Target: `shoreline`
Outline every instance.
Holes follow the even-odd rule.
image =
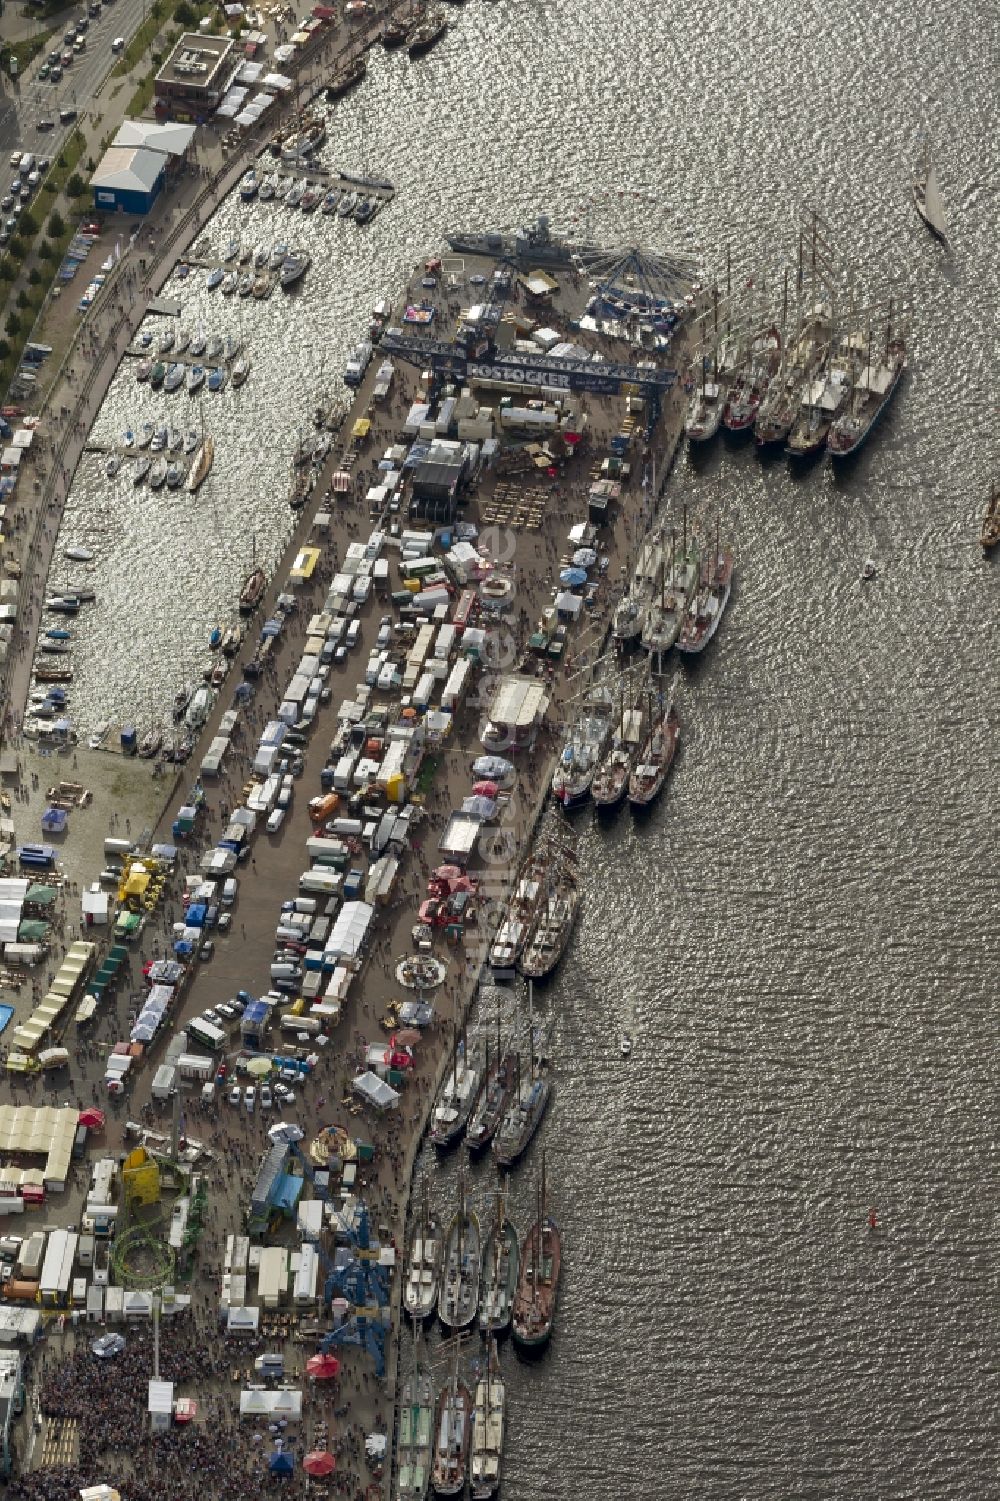
[[[383,1195],[384,1210],[400,1255],[405,1252],[407,1219],[416,1161],[425,1137],[430,1110],[451,1055],[445,1043],[444,1029],[439,1024],[420,1052],[419,1065],[407,1094],[416,1095],[416,1108],[391,1118],[389,1126],[368,1118],[365,1128],[375,1140],[379,1160],[375,1181]],[[638,468],[622,501],[608,542],[616,567],[607,571],[599,610],[605,638],[620,579],[628,572],[642,524],[641,513],[654,508],[663,490],[679,445],[683,403],[673,391],[653,433],[653,446],[663,449],[663,455],[657,454],[657,497],[648,497],[638,488]],[[524,622],[530,622],[550,587],[561,538],[570,520],[580,520],[580,506],[586,518],[586,458],[577,456],[568,493],[561,484],[550,489],[551,511],[539,532],[511,531],[514,552],[528,554],[534,541],[534,555],[519,563],[518,603],[523,599],[529,608],[521,610]],[[393,993],[392,951],[400,948],[400,937],[413,917],[401,912],[378,947],[386,949],[387,973],[377,973],[377,952],[369,951],[356,984],[357,992],[364,990],[364,999],[352,992],[336,1032],[337,1045],[344,1053],[350,1070],[347,1034],[359,1039],[363,1027],[374,1023],[380,1004],[373,993]],[[315,489],[315,500],[303,509],[256,617],[258,621],[282,589],[289,562],[305,537],[313,530],[315,511],[323,509],[324,475],[328,477],[337,465],[355,417],[369,408],[375,362],[334,436],[334,442]],[[558,729],[547,726],[530,766],[535,795],[526,799],[513,820],[517,828],[517,850],[511,866],[507,871],[505,889],[509,889],[516,865],[546,808],[551,767],[558,752]],[[221,952],[210,967],[196,968],[178,1014],[172,1018],[174,1027],[206,1003],[217,1001],[221,981],[233,972],[232,984],[255,986],[246,974],[258,936],[251,927],[252,939],[244,943],[243,951],[224,964]],[[284,638],[269,673],[259,686],[254,708],[243,713],[239,737],[252,746],[254,723],[273,710],[263,707],[296,652],[310,607],[310,589],[305,589],[294,623]],[[475,958],[460,947],[454,969],[441,993],[442,998],[453,992],[461,1011],[466,1014],[479,988],[489,932],[478,933]],[[170,829],[171,808],[184,782],[196,774],[193,769],[210,741],[227,706],[228,693],[224,690],[199,738],[188,767],[182,768],[164,789],[163,811],[156,823],[161,836]],[[327,554],[342,555],[342,547],[372,528],[359,499],[344,509],[334,506],[332,527],[327,538]],[[224,826],[226,808],[238,794],[239,774],[232,764],[223,778],[209,787],[204,833],[209,846],[213,840],[209,826],[217,820]],[[470,752],[477,753],[478,711],[474,703],[461,712],[455,748],[459,765],[451,769],[451,780],[460,784]],[[393,1396],[393,1412],[399,1376],[400,1278],[392,1279],[393,1334],[387,1338],[387,1362],[383,1393]],[[239,909],[252,921],[256,914],[261,924],[274,921],[275,885],[251,898],[245,873]],[[599,416],[610,434],[619,424],[604,398],[580,398],[593,424],[594,451],[600,451]],[[135,1113],[141,1100],[149,1100],[149,1087],[155,1064],[152,1057],[145,1060],[128,1108]],[[416,857],[407,861],[406,886],[416,874],[416,892],[407,892],[401,902],[419,904],[422,884]],[[239,668],[254,648],[254,632],[252,626],[235,657],[229,684],[236,682]],[[104,363],[110,362],[123,341],[126,348],[134,335],[124,310],[117,326],[127,333],[106,354]],[[77,400],[87,399],[88,407],[104,370],[103,362],[90,376]],[[562,678],[556,674],[552,682],[552,717],[566,701]],[[234,186],[245,167],[243,161],[233,161],[223,182]],[[149,280],[158,289],[172,272],[173,260]],[[399,384],[411,386],[411,397],[417,390],[412,371],[399,369]],[[368,447],[375,453],[385,438],[377,424]],[[313,736],[308,757],[315,762],[323,732]],[[190,226],[192,240],[203,226],[201,215],[193,211],[195,220]],[[398,1161],[402,1171],[390,1172],[389,1187],[384,1186],[384,1168],[392,1169]],[[437,810],[425,807],[425,819],[435,824]],[[391,1483],[392,1460],[384,1468],[385,1486]],[[221,200],[224,195],[218,181],[211,191]],[[315,583],[323,584],[331,568],[325,568]],[[592,663],[600,653],[588,648],[587,660]],[[246,749],[242,747],[234,753],[245,764]],[[339,1096],[332,1084],[326,1087],[331,1099]],[[308,767],[304,785],[315,786]],[[150,923],[147,936],[156,939],[155,924]],[[87,432],[79,434],[79,449],[86,443]],[[170,910],[156,914],[166,923]],[[568,676],[572,659],[568,657],[564,669]],[[179,237],[175,242],[178,254],[183,253]],[[292,862],[301,866],[301,857],[292,856]],[[266,943],[266,925],[260,935]],[[398,392],[394,406],[402,400]],[[116,1122],[120,1112],[112,1111]]]

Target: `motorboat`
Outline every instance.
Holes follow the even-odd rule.
[[[224,344],[223,336],[219,334],[214,334],[209,337],[206,345],[205,354],[206,363],[213,363],[218,361],[222,355]]]
[[[186,351],[189,347],[193,333],[189,327],[181,327],[177,333],[175,343],[175,353],[180,354]]]
[[[136,380],[140,383],[147,381],[150,375],[153,361],[149,359],[144,359],[139,362],[136,368]]]
[[[172,426],[168,432],[168,439],[167,446],[169,451],[173,453],[178,453],[182,451],[184,442],[183,434],[181,430]]]
[[[192,453],[197,448],[201,438],[199,431],[195,428],[189,428],[184,437],[183,444],[183,452],[187,455]]]
[[[150,451],[160,453],[167,447],[168,431],[166,424],[162,424],[155,429],[150,442]]]
[[[206,378],[206,372],[204,366],[196,364],[190,367],[187,373],[187,377],[186,386],[189,394],[195,394],[201,387],[204,383]]]
[[[225,277],[225,273],[222,267],[216,267],[211,270],[206,279],[206,288],[210,291],[221,285]]]
[[[224,367],[220,366],[216,366],[209,373],[207,379],[207,389],[213,392],[217,392],[223,389],[227,381],[227,373]]]
[[[112,478],[117,474],[123,461],[121,455],[117,454],[112,454],[108,459],[105,468],[106,477]]]
[[[157,390],[161,388],[163,384],[167,367],[166,363],[161,360],[157,360],[152,366],[149,377],[149,384],[152,389]]]
[[[169,366],[165,375],[163,385],[164,391],[169,393],[178,389],[184,382],[186,374],[186,366],[180,362],[175,362]]]
[[[137,485],[141,484],[146,478],[151,467],[152,461],[149,456],[143,455],[136,462],[133,468],[133,483]]]
[[[289,253],[289,248],[286,242],[277,242],[272,248],[264,264],[269,269],[274,270],[278,270]]]
[[[228,242],[222,257],[224,263],[229,263],[237,260],[239,256],[241,248],[241,242],[239,238],[231,238]]]
[[[166,480],[168,467],[168,462],[165,457],[161,457],[153,463],[149,475],[149,484],[152,489],[161,489]]]
[[[184,466],[176,463],[171,463],[168,467],[166,477],[166,483],[168,488],[173,489],[178,489],[181,485],[183,481],[185,473]]]
[[[208,341],[208,337],[201,328],[191,339],[189,352],[193,358],[199,358],[203,356],[207,347]]]
[[[157,349],[160,354],[165,354],[174,349],[176,334],[176,330],[172,327],[168,327],[157,342]]]
[[[242,357],[234,362],[231,368],[230,377],[233,388],[238,389],[245,381],[249,373],[250,365],[249,358]]]
[[[281,267],[280,274],[280,283],[283,290],[287,290],[300,281],[311,264],[311,258],[306,252],[296,252],[286,257]]]
[[[254,285],[254,278],[252,274],[247,273],[240,277],[238,285],[238,293],[240,297],[248,297],[252,294]]]
[[[63,548],[63,556],[70,561],[83,562],[89,562],[93,560],[94,554],[92,550],[84,546],[73,545]]]
[[[136,446],[141,449],[149,448],[152,442],[156,429],[154,425],[151,421],[147,421],[142,424],[141,429],[136,440]]]
[[[222,356],[226,361],[230,361],[241,351],[243,342],[240,335],[231,333],[226,335],[222,347]]]

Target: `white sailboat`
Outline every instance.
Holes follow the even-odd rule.
[[[930,159],[928,150],[925,143],[923,159],[912,182],[912,192],[915,206],[922,219],[935,236],[948,246],[948,224],[934,166]]]

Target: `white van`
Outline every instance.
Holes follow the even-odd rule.
[[[234,877],[229,877],[223,882],[221,896],[221,905],[225,906],[229,906],[233,905],[236,899],[238,888],[238,880]]]
[[[285,961],[273,963],[270,967],[270,977],[274,980],[297,980],[301,978],[302,972],[301,966]]]
[[[280,807],[273,810],[269,815],[266,821],[265,827],[267,834],[273,835],[278,833],[283,823],[285,816],[285,809]]]
[[[353,648],[357,643],[359,638],[361,626],[359,620],[355,619],[350,622],[347,631],[346,640],[346,644],[349,648]]]

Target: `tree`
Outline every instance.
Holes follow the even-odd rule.
[[[19,317],[13,310],[7,317],[5,325],[6,332],[12,337],[16,337],[21,332],[21,322]]]
[[[38,253],[39,257],[44,261],[48,262],[56,258],[58,252],[55,244],[50,239],[45,239],[39,248]]]
[[[32,266],[28,274],[29,285],[36,286],[41,282],[41,275],[36,266]]]
[[[49,219],[48,226],[48,234],[55,240],[61,238],[65,231],[65,224],[61,216],[57,211],[53,211]]]
[[[81,196],[85,192],[86,185],[83,179],[78,173],[74,172],[70,177],[66,186],[66,192],[68,196],[73,198]]]
[[[30,306],[30,301],[28,295],[22,287],[17,294],[16,301],[18,309],[25,310]]]
[[[18,262],[22,262],[27,252],[27,245],[23,237],[19,233],[10,240],[8,248],[12,257]]]
[[[20,226],[23,232],[33,237],[37,233],[39,226],[38,222],[34,214],[28,211],[22,217]]]
[[[6,339],[0,339],[0,363],[4,363],[9,356],[12,348]]]

